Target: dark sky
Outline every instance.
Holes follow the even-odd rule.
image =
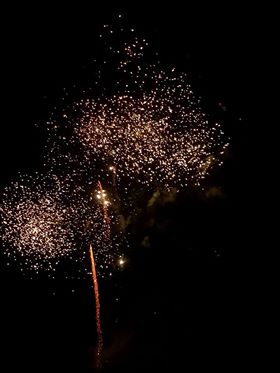
[[[162,5],[156,9],[137,2],[133,7],[122,12],[127,22],[152,39],[165,60],[176,64],[184,71],[189,72],[196,92],[203,97],[205,108],[220,118],[232,140],[229,154],[222,169],[214,174],[207,184],[223,191],[223,197],[208,197],[192,193],[184,193],[172,204],[159,207],[153,212],[156,223],[150,230],[140,221],[135,239],[135,248],[130,250],[128,267],[111,281],[100,282],[101,296],[109,371],[139,372],[145,370],[161,371],[164,366],[169,371],[196,371],[200,368],[228,370],[240,366],[242,359],[249,365],[251,353],[248,345],[252,345],[256,334],[253,304],[257,289],[255,262],[258,254],[255,249],[260,233],[253,228],[257,215],[256,191],[253,186],[257,178],[254,138],[260,127],[252,115],[255,102],[256,77],[252,67],[264,52],[260,39],[259,18],[254,9],[247,11],[240,6],[180,6]],[[103,9],[67,5],[64,9],[49,6],[12,8],[1,14],[7,23],[3,25],[1,52],[1,83],[2,97],[0,149],[1,187],[13,179],[18,171],[25,172],[40,166],[44,137],[33,125],[45,120],[63,94],[63,88],[84,83],[89,73],[86,66],[96,52],[96,35],[101,24],[110,22],[119,9],[112,9],[105,4]],[[1,352],[0,371],[7,372],[22,370],[33,371],[90,372],[95,340],[94,331],[94,307],[88,281],[68,281],[63,278],[53,281],[43,279],[31,280],[20,275],[15,268],[8,270],[1,255]],[[151,248],[139,247],[139,241],[146,235],[151,235]]]

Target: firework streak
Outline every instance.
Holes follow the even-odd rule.
[[[96,311],[96,319],[97,339],[98,337],[97,344],[97,367],[101,367],[101,356],[103,345],[103,340],[101,324],[100,311],[99,293],[98,286],[97,274],[96,272],[94,256],[92,247],[90,244],[90,255],[92,274],[92,278],[93,282],[95,299]]]

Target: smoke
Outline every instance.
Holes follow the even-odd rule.
[[[147,206],[148,209],[158,206],[162,206],[168,203],[171,203],[175,201],[177,194],[177,190],[174,188],[173,188],[169,190],[158,190],[154,192],[152,196],[149,200]]]
[[[150,238],[147,234],[143,239],[141,243],[141,247],[142,246],[146,248],[150,248],[151,246]]]
[[[224,198],[225,196],[223,192],[220,187],[212,186],[214,187],[210,187],[205,193],[205,196],[208,198]]]

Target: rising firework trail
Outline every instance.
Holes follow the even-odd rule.
[[[98,282],[95,264],[94,256],[92,247],[90,244],[90,256],[91,264],[92,276],[94,291],[95,298],[96,316],[96,320],[97,342],[97,367],[100,368],[102,364],[101,363],[102,354],[103,342],[102,330],[101,326],[100,307],[99,295]]]

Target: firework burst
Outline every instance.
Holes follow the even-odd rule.
[[[186,74],[177,72],[175,68],[162,68],[159,63],[144,63],[144,53],[148,45],[147,41],[136,38],[131,43],[126,42],[116,48],[109,48],[114,59],[110,66],[114,72],[109,75],[113,77],[110,83],[110,87],[99,95],[81,100],[65,110],[60,118],[49,122],[50,143],[49,163],[56,166],[68,164],[87,172],[94,167],[101,176],[110,164],[116,171],[115,177],[128,183],[141,184],[152,189],[159,185],[167,189],[174,188],[179,189],[191,185],[199,185],[214,166],[222,164],[222,156],[228,144],[220,124],[210,120],[201,110],[200,103],[193,93]],[[108,75],[108,63],[105,70]]]
[[[95,256],[100,264],[100,274],[106,273],[116,257],[118,252],[119,242],[116,234],[110,239],[107,234],[107,230],[103,223],[103,209],[96,201],[95,195],[99,189],[95,188],[92,193],[80,186],[70,178],[62,180],[55,176],[40,176],[34,177],[21,177],[19,181],[13,183],[3,191],[0,207],[1,225],[1,238],[6,255],[11,258],[18,259],[21,266],[37,271],[43,269],[53,272],[62,258],[68,258],[77,262],[82,262],[86,252],[79,251],[79,247],[84,246],[89,242],[95,241],[99,246]]]

